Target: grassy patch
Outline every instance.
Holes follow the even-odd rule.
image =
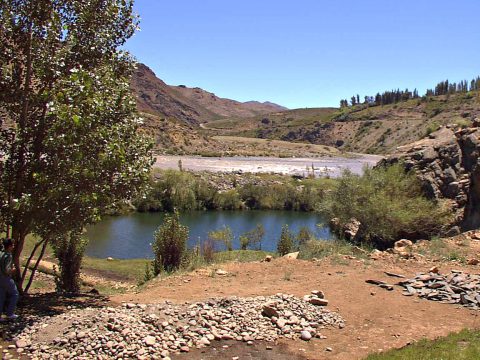
[[[367,246],[359,247],[342,240],[310,240],[300,248],[299,259],[309,260],[314,258],[319,259],[327,257],[333,257],[334,261],[342,255],[349,255],[361,258],[368,259],[368,256],[372,249]]]
[[[88,257],[84,257],[82,266],[83,270],[89,270],[105,274],[107,278],[118,278],[121,282],[122,280],[131,281],[137,281],[143,277],[146,265],[151,260],[143,259],[117,259],[111,260]]]
[[[431,257],[436,258],[443,261],[459,261],[463,263],[466,263],[466,258],[469,254],[469,241],[465,239],[459,243],[455,246],[451,243],[450,243],[445,239],[435,237],[428,242],[427,246],[420,248],[419,251],[422,255],[427,255]]]
[[[427,340],[423,340],[413,345],[408,346],[398,350],[392,350],[385,353],[370,355],[365,360],[455,360],[469,360],[480,359],[480,332],[472,330],[464,330],[459,333],[455,333],[443,338],[432,341]]]
[[[238,262],[246,262],[259,261],[264,259],[268,255],[273,255],[267,251],[255,250],[234,250],[232,251],[228,251],[215,253],[214,258],[214,263],[222,263],[235,261]]]

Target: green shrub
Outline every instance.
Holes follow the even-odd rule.
[[[407,237],[412,239],[419,238],[429,238],[439,232],[448,221],[448,214],[441,205],[427,199],[423,194],[420,182],[413,173],[406,173],[402,165],[399,164],[387,167],[366,168],[362,177],[348,171],[344,172],[334,190],[330,192],[325,201],[319,204],[319,210],[326,216],[330,218],[338,218],[341,226],[348,223],[350,219],[355,218],[362,224],[360,228],[359,236],[362,241],[382,247],[392,245],[392,243],[400,238]]]
[[[233,233],[230,227],[228,226],[224,226],[221,230],[210,231],[208,234],[209,239],[213,240],[213,241],[218,243],[222,243],[224,246],[228,251],[232,251],[233,249]]]
[[[285,255],[293,251],[294,247],[294,237],[290,230],[289,229],[288,225],[284,225],[282,228],[281,236],[279,241],[277,245],[277,251],[281,257],[282,256]]]
[[[298,247],[300,247],[306,243],[314,238],[314,237],[311,231],[306,227],[302,227],[296,236],[296,243]]]
[[[240,236],[240,246],[242,250],[247,250],[248,247],[254,247],[260,250],[261,250],[261,243],[263,238],[265,234],[265,230],[262,224],[257,224],[257,226],[253,229],[247,232]]]
[[[58,236],[52,243],[52,247],[54,254],[58,261],[60,273],[56,275],[55,281],[57,290],[61,292],[72,293],[79,293],[81,285],[80,273],[83,256],[88,240],[82,236],[81,232],[73,231],[72,232]]]
[[[244,205],[237,190],[234,189],[219,193],[214,196],[214,203],[216,208],[227,210],[237,210],[242,209]]]
[[[432,123],[428,125],[427,129],[425,131],[425,136],[427,136],[436,131],[440,129],[440,125],[436,122],[432,122]]]
[[[215,244],[213,240],[212,239],[208,239],[201,243],[201,253],[205,261],[209,264],[213,262],[214,261],[215,249]]]
[[[152,246],[154,254],[153,269],[154,274],[157,275],[162,271],[170,272],[179,269],[186,252],[189,231],[187,227],[182,225],[179,219],[179,214],[176,210],[173,214],[166,215],[162,224],[154,234],[154,242]]]

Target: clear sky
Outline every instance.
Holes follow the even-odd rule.
[[[447,78],[452,81],[472,78],[480,74],[480,0],[199,0],[136,0],[136,10],[141,18],[141,30],[125,46],[142,62],[149,66],[163,80],[172,85],[197,86],[221,96],[241,101],[255,100],[275,102],[290,108],[338,106],[340,99],[359,93],[361,97],[394,88],[418,88],[420,92]]]

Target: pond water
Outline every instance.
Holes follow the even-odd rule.
[[[307,227],[318,238],[328,240],[334,238],[327,226],[317,226],[326,222],[318,214],[310,212],[273,211],[195,211],[181,214],[180,219],[183,224],[189,227],[189,232],[188,248],[193,247],[206,238],[209,231],[220,229],[224,226],[230,226],[234,235],[233,249],[239,249],[239,235],[254,228],[258,224],[263,224],[265,231],[265,235],[262,241],[262,250],[275,251],[284,224],[288,224],[291,231],[296,233],[303,227]],[[162,222],[165,213],[134,213],[116,217],[110,217],[87,229],[87,235],[89,242],[86,252],[87,256],[102,258],[111,257],[120,259],[143,258],[152,258],[151,244],[154,232]]]

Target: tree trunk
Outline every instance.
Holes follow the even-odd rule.
[[[45,240],[41,240],[35,244],[34,248],[31,253],[24,267],[24,269],[21,277],[21,281],[24,282],[30,263],[34,256],[36,252],[40,245],[45,242]]]
[[[48,239],[47,239],[45,240],[44,240],[42,249],[40,254],[36,261],[36,262],[33,269],[32,270],[28,283],[23,292],[24,294],[28,293],[30,287],[33,281],[35,274],[42,259],[45,253],[48,242]]]
[[[19,229],[14,226],[12,233],[14,241],[13,259],[14,269],[13,277],[17,285],[18,290],[22,293],[23,286],[23,282],[20,261],[20,257],[22,253],[24,245],[25,239],[27,233],[25,229]]]

